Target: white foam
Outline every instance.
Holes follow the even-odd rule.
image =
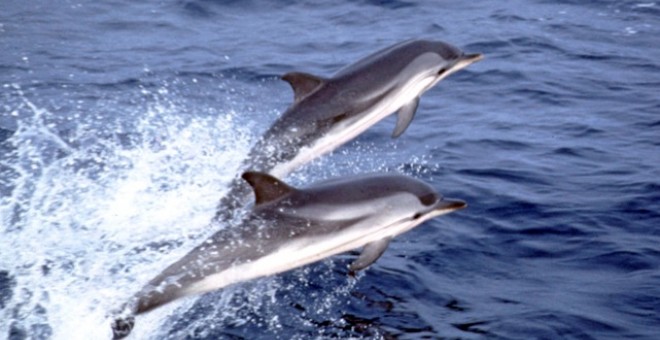
[[[233,177],[250,144],[249,135],[233,122],[234,112],[224,112],[212,117],[192,117],[180,114],[185,109],[167,101],[149,104],[133,114],[141,118],[130,131],[125,131],[117,124],[99,128],[94,121],[77,123],[76,130],[63,139],[50,121],[55,115],[33,103],[21,93],[19,87],[17,94],[22,100],[12,109],[21,117],[17,131],[7,142],[12,152],[0,156],[3,183],[13,188],[10,195],[0,198],[1,231],[0,244],[0,270],[7,270],[15,284],[0,321],[0,334],[8,335],[12,326],[35,338],[72,339],[108,338],[110,334],[108,314],[119,307],[159,270],[180,256],[213,231],[207,227],[222,192]],[[142,334],[151,334],[168,311],[164,309],[139,324]],[[120,136],[132,139],[129,143],[120,141]]]

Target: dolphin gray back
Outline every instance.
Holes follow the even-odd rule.
[[[362,76],[366,74],[381,74],[384,72],[391,72],[388,76],[400,71],[406,67],[410,61],[426,53],[434,53],[445,60],[450,61],[456,60],[463,55],[462,51],[452,45],[439,41],[417,40],[408,40],[381,50],[364,58],[359,61],[344,68],[337,72],[333,77],[338,79],[358,76]]]
[[[394,174],[382,173],[353,176],[348,178],[341,178],[320,182],[312,186],[306,187],[278,202],[277,208],[286,208],[297,209],[301,207],[316,204],[323,204],[340,209],[347,206],[404,193],[416,197],[422,205],[429,205],[442,198],[433,187],[423,182],[408,176]],[[274,209],[270,205],[267,209]]]

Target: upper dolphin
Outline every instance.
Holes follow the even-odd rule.
[[[397,137],[403,133],[413,119],[421,95],[445,77],[481,59],[482,54],[465,54],[459,49],[445,42],[421,40],[409,40],[390,46],[340,70],[333,77],[325,78],[298,72],[286,73],[282,78],[293,86],[294,102],[274,123],[252,148],[242,166],[243,170],[266,172],[277,177],[283,177],[298,167],[326,153],[330,152],[358,135],[388,115],[397,112],[398,118],[392,137]],[[228,220],[235,210],[247,203],[251,190],[240,178],[235,178],[219,205],[214,221]]]
[[[182,258],[168,267],[151,281],[129,302],[122,314],[112,323],[116,340],[126,336],[132,328],[135,316],[185,296],[216,290],[232,284],[290,270],[350,250],[363,247],[362,254],[350,265],[351,272],[364,269],[377,260],[386,249],[391,239],[431,218],[464,208],[466,202],[444,198],[432,186],[411,177],[393,174],[371,174],[331,180],[314,184],[305,188],[295,188],[265,173],[247,172],[242,177],[254,189],[256,203],[250,214],[236,228],[226,228],[217,232]]]

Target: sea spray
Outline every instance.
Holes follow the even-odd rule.
[[[17,336],[26,335],[36,338],[89,338],[109,330],[106,317],[159,270],[183,254],[211,232],[208,223],[225,185],[234,175],[243,155],[250,145],[250,135],[234,123],[236,112],[230,111],[204,117],[180,114],[186,109],[167,99],[149,102],[136,108],[139,119],[132,125],[125,122],[104,122],[103,128],[94,120],[80,121],[73,130],[59,131],[49,110],[35,104],[16,86],[18,100],[10,110],[18,117],[17,128],[1,145],[0,168],[3,187],[0,209],[2,224],[0,246],[0,270],[6,275],[3,302],[0,334]]]

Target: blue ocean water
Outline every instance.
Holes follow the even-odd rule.
[[[36,1],[3,0],[0,11],[0,339],[109,339],[108,315],[152,277],[214,231],[207,228],[215,207],[251,144],[292,101],[291,89],[277,77],[289,71],[301,71],[326,76],[370,53],[406,38],[443,40],[487,58],[446,79],[424,95],[415,120],[403,136],[392,141],[393,118],[386,119],[349,144],[286,178],[298,186],[339,175],[392,170],[426,180],[447,196],[467,200],[470,208],[430,221],[397,238],[378,262],[355,279],[345,275],[351,255],[335,257],[291,272],[175,303],[139,318],[133,339],[304,339],[313,338],[416,339],[420,338],[503,339],[655,339],[660,333],[660,5],[653,1],[533,1],[468,2],[357,0],[330,3],[312,0]]]

